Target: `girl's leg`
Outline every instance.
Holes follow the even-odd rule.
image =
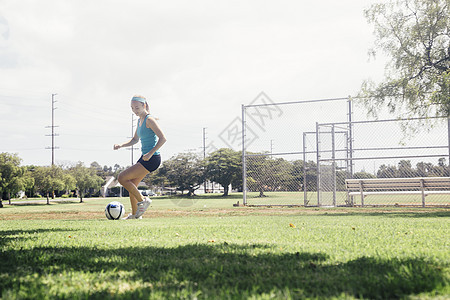
[[[135,196],[130,193],[130,199],[132,210],[132,214],[135,215],[137,210],[137,203],[141,201],[141,199],[137,199]],[[142,181],[143,177],[141,178],[137,178],[133,180],[132,179],[133,184],[137,187],[140,182]]]
[[[132,210],[132,214],[135,215],[137,210],[137,204],[140,200],[141,199],[137,199],[134,195],[133,196],[130,192],[129,196]]]
[[[125,170],[119,174],[118,180],[123,187],[126,188],[130,195],[130,200],[132,207],[132,211],[135,215],[137,208],[137,202],[145,200],[137,188],[137,186],[139,183],[145,176],[149,171],[143,167],[139,162],[131,167]]]

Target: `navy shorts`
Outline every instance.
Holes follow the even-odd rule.
[[[139,163],[145,167],[149,172],[152,172],[156,170],[160,166],[161,162],[161,157],[158,153],[158,155],[153,155],[148,161],[144,161],[143,158],[143,156],[142,155],[138,161],[138,163]]]

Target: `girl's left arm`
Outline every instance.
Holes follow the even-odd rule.
[[[143,160],[149,160],[157,150],[159,150],[167,140],[164,134],[154,118],[150,117],[148,117],[146,123],[146,127],[152,129],[154,133],[158,136],[158,141],[154,148],[143,156]]]

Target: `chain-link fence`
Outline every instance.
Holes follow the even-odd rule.
[[[249,205],[353,206],[359,205],[450,205],[450,185],[443,181],[436,187],[421,187],[408,182],[398,183],[380,182],[387,178],[449,177],[450,143],[449,119],[445,118],[423,119],[415,119],[353,120],[353,106],[350,98],[330,99],[242,106],[243,125],[242,135],[243,145],[244,189],[244,204]],[[358,182],[359,190],[350,190],[346,179],[374,179],[379,186],[365,190],[361,187],[364,182]],[[360,118],[364,115],[358,112]]]
[[[435,187],[423,187],[423,192],[426,197],[422,197],[422,188],[419,181],[407,180],[411,178],[438,177],[450,177],[449,170],[448,118],[423,119],[394,119],[318,124],[317,129],[319,140],[318,170],[320,187],[319,205],[418,205],[422,206],[431,205],[450,205],[450,184],[445,181]],[[353,136],[350,153],[350,143],[343,142],[336,133],[337,128],[346,128]],[[349,190],[345,180],[349,178],[360,179],[353,183],[364,185],[355,187],[353,192]],[[362,198],[351,196],[363,193]],[[415,129],[415,133],[408,133],[408,129]],[[403,181],[385,179],[403,178]],[[417,133],[416,129],[427,127]]]

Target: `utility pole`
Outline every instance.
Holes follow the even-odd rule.
[[[52,94],[52,125],[50,126],[46,126],[46,128],[51,128],[51,134],[45,136],[51,136],[52,138],[52,146],[50,147],[46,147],[46,149],[51,149],[52,151],[52,167],[54,164],[55,159],[55,155],[54,151],[55,149],[59,149],[59,147],[55,147],[55,141],[54,137],[57,136],[59,136],[59,134],[55,134],[54,129],[56,127],[60,127],[54,125],[54,111],[58,108],[54,107],[54,105],[57,101],[55,100],[55,96],[58,94],[54,93],[56,94]]]
[[[206,159],[206,127],[203,127],[203,158]],[[204,192],[206,195],[207,191],[207,183],[205,179],[204,186]]]
[[[134,136],[135,130],[134,132],[135,125],[134,114],[132,114],[131,125],[131,137],[129,138],[133,138]],[[130,149],[129,147],[128,149],[131,150],[131,165],[135,164],[134,163],[134,150],[138,148],[133,147],[135,146],[133,144]]]
[[[206,127],[204,127],[203,130],[203,156],[205,160],[206,157]]]
[[[272,158],[273,150],[273,139],[271,139],[270,142],[270,151],[271,155],[270,158]]]

